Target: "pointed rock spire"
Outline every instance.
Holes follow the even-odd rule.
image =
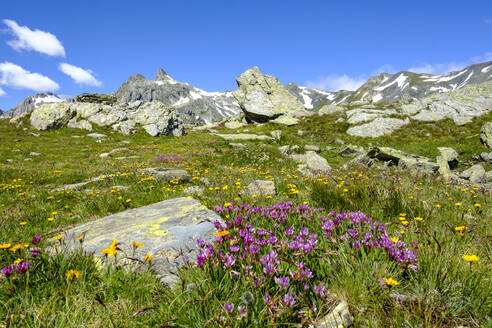
[[[162,67],[160,67],[156,75],[155,80],[156,81],[164,81],[170,79],[170,76],[164,71]]]

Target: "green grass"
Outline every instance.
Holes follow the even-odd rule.
[[[323,306],[327,313],[337,299],[346,298],[355,320],[354,327],[422,327],[488,326],[492,312],[490,275],[491,195],[473,187],[461,188],[440,181],[438,177],[414,176],[402,170],[352,167],[340,169],[347,160],[338,156],[336,150],[325,150],[325,146],[336,146],[335,137],[362,147],[387,146],[432,158],[438,155],[438,146],[451,146],[461,154],[459,171],[473,163],[472,156],[486,150],[480,143],[478,133],[483,122],[492,119],[490,114],[459,128],[447,120],[434,123],[413,123],[387,137],[366,139],[345,135],[346,123],[335,123],[336,115],[306,118],[298,126],[286,127],[270,124],[240,128],[253,133],[268,133],[273,130],[282,130],[281,140],[270,142],[245,141],[246,149],[235,149],[219,137],[203,131],[191,131],[188,136],[178,138],[168,137],[153,138],[141,132],[128,137],[102,128],[95,130],[108,136],[103,143],[85,136],[85,131],[70,129],[37,132],[25,124],[17,128],[0,119],[0,243],[29,243],[33,235],[42,235],[46,241],[63,228],[131,208],[185,195],[184,185],[145,180],[138,170],[145,167],[166,166],[186,169],[195,179],[190,185],[202,185],[198,178],[206,178],[211,182],[198,198],[210,209],[231,202],[265,206],[285,201],[325,208],[329,211],[362,211],[376,220],[389,224],[390,235],[419,242],[419,269],[412,273],[403,273],[386,261],[371,257],[359,257],[346,247],[333,248],[327,263],[331,269],[322,274],[332,296]],[[182,283],[173,289],[165,289],[153,274],[145,271],[137,273],[121,266],[100,268],[94,261],[79,254],[51,256],[43,253],[36,261],[41,263],[32,275],[13,280],[0,279],[0,327],[215,327],[225,300],[241,304],[241,294],[252,287],[230,279],[222,273],[186,267],[182,269]],[[303,146],[310,143],[322,147],[322,154],[335,169],[330,175],[313,181],[302,177],[293,162],[281,156],[277,148],[286,144]],[[241,195],[240,190],[255,179],[274,179],[278,195],[272,198]],[[231,323],[238,326],[269,326],[259,295],[255,295],[255,317]],[[50,192],[56,187],[110,174],[115,175],[70,192]],[[20,257],[29,258],[26,249],[14,253],[0,249],[0,268]],[[381,288],[377,280],[393,273],[401,283],[389,289]],[[415,300],[402,304],[390,297],[392,291],[412,296]],[[180,156],[180,162],[165,163],[154,161],[160,156]],[[82,274],[80,279],[68,281],[64,274],[72,268]],[[475,254],[481,258],[477,263],[466,263],[460,258],[464,254]],[[108,158],[100,158],[99,154],[121,147],[129,148]],[[454,227],[467,226],[464,236],[459,236]],[[406,214],[408,225],[401,225],[400,214]],[[191,282],[197,287],[193,292],[185,292]],[[268,229],[271,223],[259,220],[258,224]],[[139,156],[135,159],[115,159],[119,156]],[[288,318],[284,326],[293,326],[292,318]],[[128,186],[123,190],[115,190],[112,186]],[[42,153],[38,157],[29,155],[31,151]],[[225,129],[218,132],[235,132]]]

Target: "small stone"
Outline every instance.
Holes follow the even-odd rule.
[[[282,115],[275,119],[271,121],[271,122],[287,126],[290,126],[295,125],[299,123],[299,119],[295,117],[288,115]]]
[[[304,148],[306,151],[311,151],[320,152],[321,150],[322,149],[318,146],[314,145],[305,145]]]
[[[247,147],[243,144],[239,143],[230,143],[229,145],[233,147],[233,148],[240,149],[246,148]]]
[[[282,133],[282,131],[280,130],[275,130],[270,133],[272,137],[276,140],[280,140]]]
[[[205,187],[201,186],[191,186],[184,189],[184,191],[185,193],[195,195],[201,195],[205,191]]]
[[[348,305],[346,301],[342,300],[329,314],[320,320],[315,323],[314,325],[310,325],[310,328],[345,328],[350,326],[353,322],[353,318],[349,310]]]
[[[305,131],[299,130],[298,129],[297,133],[299,136],[303,136],[304,132]]]
[[[483,152],[480,154],[480,158],[485,161],[491,163],[492,163],[492,152]]]
[[[89,137],[96,138],[96,139],[108,137],[104,134],[98,133],[91,133],[86,135]]]
[[[29,155],[32,156],[39,156],[42,154],[35,152],[30,152]]]
[[[251,195],[255,194],[257,195],[272,196],[276,195],[275,186],[274,182],[269,180],[256,180],[254,181],[244,188],[243,192]]]
[[[34,159],[30,158],[25,158],[24,161],[31,161]]]
[[[364,149],[362,147],[358,146],[349,145],[345,145],[341,147],[340,146],[338,153],[339,156],[344,157],[353,157],[361,154],[364,153]]]

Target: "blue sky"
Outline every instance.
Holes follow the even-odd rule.
[[[347,1],[310,0],[298,1],[240,1],[236,0],[222,1],[127,1],[123,0],[37,1],[2,1],[0,16],[0,109],[10,109],[30,94],[49,89],[61,95],[74,95],[85,92],[112,93],[131,75],[138,73],[153,79],[160,65],[174,78],[208,91],[232,90],[236,88],[235,78],[251,66],[259,66],[263,73],[276,76],[284,83],[292,82],[330,90],[356,87],[371,75],[382,71],[415,70],[441,74],[476,62],[492,60],[492,1]]]

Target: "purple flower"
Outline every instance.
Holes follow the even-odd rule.
[[[224,268],[227,269],[231,267],[235,264],[236,261],[233,255],[231,254],[230,254],[225,255],[226,262],[225,260]]]
[[[247,316],[247,311],[246,306],[240,305],[238,307],[239,318],[241,319]]]
[[[16,270],[17,273],[22,275],[29,270],[30,266],[30,262],[22,262],[17,265]]]
[[[42,237],[41,235],[36,235],[38,236],[34,236],[31,241],[32,244],[35,245],[36,245],[41,241]]]
[[[263,297],[263,300],[265,304],[268,304],[270,302],[271,298],[269,294],[270,293],[266,293]]]
[[[234,309],[234,305],[233,303],[225,302],[224,307],[223,305],[222,313],[228,313],[228,314],[232,313]]]
[[[1,272],[4,276],[8,278],[8,277],[14,273],[14,270],[12,266],[10,265],[7,267],[2,268]]]
[[[325,288],[323,284],[318,285],[314,285],[313,287],[315,294],[319,296],[320,297],[324,298],[328,296],[330,292]]]
[[[287,307],[291,307],[295,305],[296,299],[296,293],[291,291],[288,291],[284,296],[281,302],[282,306]]]
[[[30,250],[30,252],[31,256],[36,257],[40,254],[40,250],[38,249],[34,249]]]
[[[290,280],[289,277],[283,276],[285,277],[278,277],[280,278],[275,277],[274,279],[276,284],[277,284],[283,288],[281,289],[286,289],[289,284]]]

